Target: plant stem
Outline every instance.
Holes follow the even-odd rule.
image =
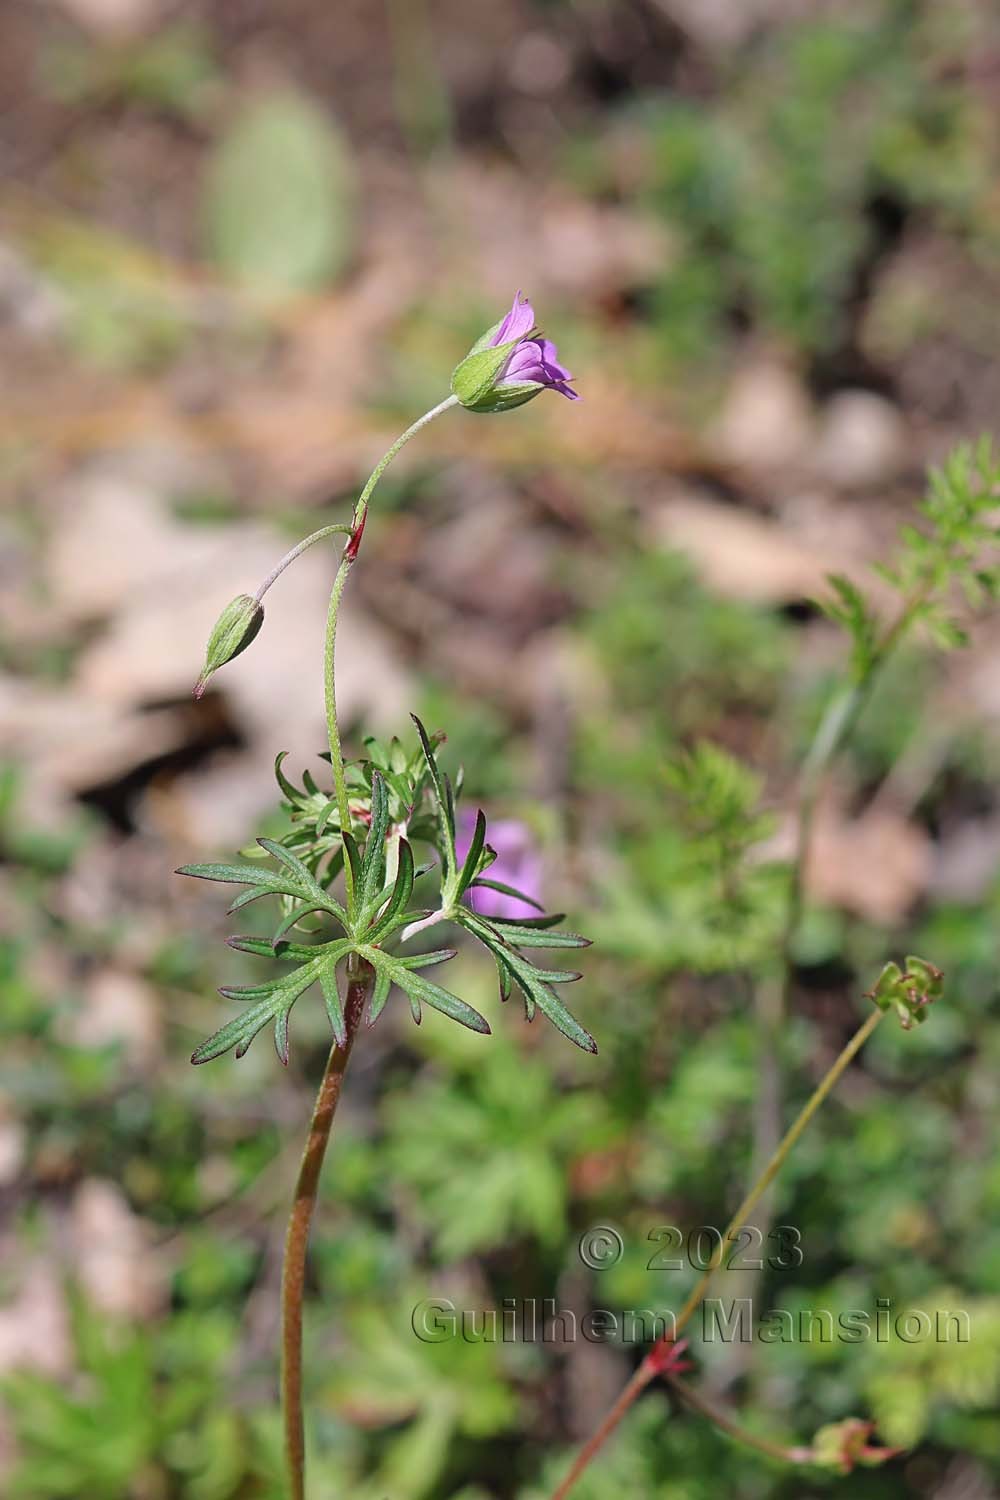
[[[289,550],[267,576],[254,595],[255,599],[260,602],[268,590],[288,566],[310,547],[320,540],[337,533],[351,535],[352,527],[344,523],[334,523],[316,531]]]
[[[731,1218],[719,1241],[706,1270],[686,1300],[673,1325],[672,1338],[677,1338],[698,1308],[723,1257],[729,1237],[741,1226],[774,1179],[815,1114],[853,1059],[874,1031],[886,1013],[877,1009],[872,1012],[843,1049],[814,1091]],[[564,1500],[588,1465],[643,1390],[662,1372],[658,1362],[646,1356],[596,1431],[581,1450],[564,1480],[553,1494],[552,1500]]]
[[[781,938],[781,974],[773,983],[768,978],[755,987],[754,1007],[759,1063],[759,1094],[755,1114],[752,1163],[755,1170],[771,1156],[777,1144],[783,1092],[782,1047],[785,1020],[792,1007],[795,979],[795,945],[804,913],[807,874],[812,850],[816,811],[834,760],[850,740],[886,663],[919,614],[926,595],[922,591],[905,604],[881,638],[861,674],[844,683],[826,707],[803,762],[798,802],[796,840]],[[772,1203],[765,1198],[756,1225],[766,1234],[772,1214]]]
[[[351,822],[343,755],[337,713],[335,683],[335,646],[339,608],[350,569],[357,556],[364,530],[369,500],[383,473],[404,445],[421,429],[445,411],[458,404],[458,397],[450,396],[424,414],[400,435],[383,456],[367,481],[356,505],[348,542],[344,550],[331,592],[327,617],[324,654],[324,672],[326,719],[335,793],[342,832],[350,832]],[[353,880],[349,859],[345,864],[345,880],[350,911],[353,903]]]
[[[281,1402],[283,1411],[289,1500],[305,1500],[305,1453],[302,1399],[302,1321],[307,1247],[321,1170],[347,1064],[360,1025],[371,984],[368,975],[349,977],[345,1008],[346,1043],[332,1045],[318,1092],[299,1171],[286,1235],[281,1294],[282,1320]]]
[[[800,1447],[787,1448],[775,1442],[748,1431],[699,1392],[670,1372],[665,1372],[664,1377],[673,1392],[692,1409],[705,1417],[723,1432],[737,1441],[783,1463],[808,1463],[811,1455],[810,1450]]]
[[[790,889],[782,942],[784,965],[782,1013],[787,1010],[793,978],[793,948],[803,913],[806,875],[811,851],[816,809],[829,771],[836,757],[849,741],[870,698],[876,682],[887,661],[915,621],[925,601],[925,596],[922,592],[906,603],[873,652],[869,663],[861,675],[846,684],[827,706],[803,762],[798,811],[798,826]]]

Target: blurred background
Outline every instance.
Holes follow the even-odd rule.
[[[314,997],[297,1007],[287,1073],[264,1038],[243,1060],[190,1069],[191,1048],[231,1012],[214,986],[244,978],[219,889],[173,878],[176,864],[230,853],[276,822],[271,761],[283,749],[297,775],[323,747],[320,635],[332,555],[311,551],[271,591],[264,633],[196,705],[190,694],[211,622],[305,532],[348,515],[361,482],[396,432],[445,394],[453,363],[523,288],[578,382],[580,404],[546,396],[502,420],[452,412],[408,449],[381,485],[345,610],[339,689],[356,754],[362,731],[403,731],[410,708],[450,735],[444,755],[491,814],[521,820],[544,859],[546,898],[595,938],[574,1006],[602,1046],[595,1060],[496,1001],[488,963],[461,953],[448,980],[495,1022],[488,1044],[431,1015],[417,1032],[397,998],[356,1054],[323,1185],[306,1319],[314,1494],[370,1500],[542,1500],[638,1358],[620,1344],[422,1344],[410,1328],[414,1303],[434,1295],[474,1309],[549,1295],[571,1310],[676,1307],[694,1271],[647,1271],[656,1225],[721,1225],[747,1179],[760,1070],[749,935],[728,930],[703,832],[666,770],[679,750],[707,737],[748,765],[743,792],[769,810],[771,852],[788,853],[798,764],[846,653],[813,601],[831,569],[866,583],[921,497],[926,465],[995,424],[1000,387],[1000,18],[990,0],[366,0],[203,0],[6,0],[0,19],[0,606],[2,1037],[0,1052],[0,1490],[24,1500],[280,1500],[275,1322],[284,1212],[329,1031]],[[887,1025],[792,1161],[776,1211],[802,1231],[803,1266],[757,1279],[759,1307],[966,1307],[976,1330],[968,1346],[803,1344],[698,1351],[703,1377],[759,1432],[803,1443],[821,1423],[869,1413],[906,1458],[836,1481],[783,1471],[649,1393],[579,1491],[580,1498],[846,1495],[987,1500],[1000,1480],[1000,1200],[996,927],[1000,904],[1000,634],[994,619],[946,661],[918,641],[889,670],[823,804],[787,1040],[789,1105],[803,1098],[853,1028],[880,962],[913,947],[948,971],[949,1000],[910,1038]],[[618,1226],[627,1252],[613,1269],[590,1271],[576,1249],[591,1224]]]

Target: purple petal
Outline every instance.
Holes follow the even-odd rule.
[[[504,382],[533,382],[556,390],[571,400],[580,399],[567,383],[572,377],[569,371],[558,362],[556,347],[552,341],[544,338],[524,340],[513,352],[503,374]]]
[[[572,379],[570,372],[559,363],[556,346],[550,339],[541,338],[536,341],[541,345],[542,361],[554,381],[567,381]]]
[[[541,904],[542,869],[540,857],[529,830],[521,821],[512,819],[502,819],[489,822],[486,839],[496,852],[497,860],[486,872],[486,877],[520,889],[533,900]],[[471,908],[483,915],[515,918],[538,914],[534,908],[522,901],[485,887],[478,887],[468,892],[466,899]],[[462,809],[456,839],[456,853],[460,862],[468,851],[475,823],[475,815],[469,810]]]
[[[535,323],[535,316],[531,303],[517,291],[511,310],[505,317],[490,342],[494,347],[516,338],[520,338],[530,333]]]

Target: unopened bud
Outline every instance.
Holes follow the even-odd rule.
[[[194,696],[199,699],[203,694],[209,678],[214,672],[237,656],[251,644],[261,628],[264,618],[264,608],[258,600],[243,593],[231,601],[222,612],[211,633],[206,650],[205,664],[194,690]]]

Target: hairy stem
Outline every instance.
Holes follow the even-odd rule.
[[[258,603],[277,579],[299,556],[320,540],[335,534],[345,534],[349,537],[352,532],[352,527],[344,523],[334,523],[318,530],[298,543],[286,553],[266,577],[254,595]]]
[[[674,1322],[672,1336],[676,1339],[699,1307],[724,1256],[729,1237],[743,1224],[761,1197],[768,1189],[815,1114],[849,1065],[882,1020],[885,1012],[874,1010],[842,1050],[786,1133],[764,1168],[732,1216],[718,1243],[706,1270],[691,1292]],[[661,1362],[648,1355],[638,1368],[598,1428],[581,1450],[563,1481],[553,1494],[552,1500],[564,1500],[589,1464],[646,1386],[662,1373]]]
[[[361,544],[370,497],[386,469],[405,444],[426,425],[448,409],[458,404],[458,397],[450,396],[424,414],[400,435],[383,456],[367,481],[356,505],[348,542],[344,550],[331,592],[327,616],[324,655],[324,674],[326,719],[335,793],[341,827],[345,833],[351,830],[350,811],[340,733],[337,714],[335,682],[335,647],[339,608],[348,576]],[[350,861],[345,861],[345,877],[349,911],[353,904],[353,883]]]
[[[347,1064],[368,998],[371,978],[365,975],[349,978],[345,1008],[346,1043],[332,1046],[321,1081],[300,1166],[286,1235],[281,1294],[282,1320],[281,1400],[283,1413],[289,1500],[305,1500],[305,1452],[302,1398],[302,1325],[307,1246],[322,1166]]]

